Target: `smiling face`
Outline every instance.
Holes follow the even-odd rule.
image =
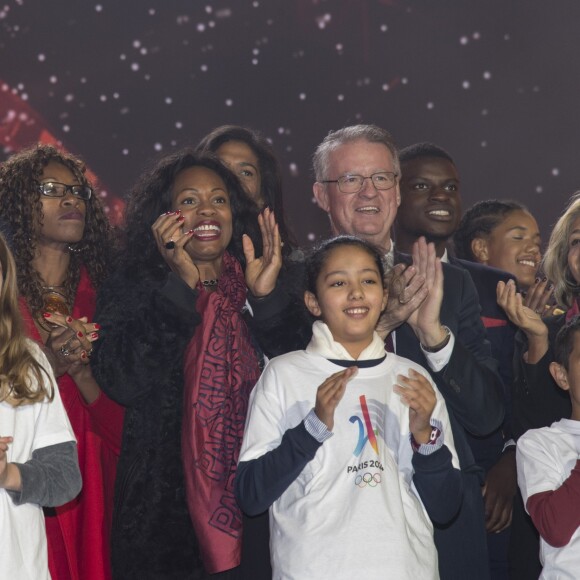
[[[386,251],[390,249],[390,230],[395,218],[400,199],[398,184],[387,190],[377,190],[370,179],[366,179],[360,192],[354,194],[340,192],[337,183],[315,183],[313,189],[317,203],[330,217],[333,234],[350,234],[366,240]],[[367,177],[378,172],[396,172],[392,156],[387,147],[380,143],[372,143],[365,140],[358,140],[343,144],[329,154],[326,180],[334,180],[346,175],[359,175]]]
[[[221,177],[211,170],[201,166],[195,166],[182,171],[177,175],[172,188],[172,211],[180,210],[184,220],[181,228],[184,233],[190,230],[194,231],[192,238],[184,247],[196,265],[211,263],[218,274],[223,253],[231,241],[232,233],[232,214],[229,194]]]
[[[477,238],[472,241],[472,250],[478,261],[485,264],[508,272],[514,275],[521,289],[525,291],[534,283],[537,271],[541,258],[541,240],[538,226],[536,220],[525,210],[515,210],[506,215],[505,219],[485,238]]]
[[[316,296],[310,292],[305,292],[305,302],[309,310],[313,315],[322,319],[328,326],[335,341],[343,345],[355,360],[372,341],[373,333],[381,312],[386,307],[386,292],[383,287],[382,279],[374,258],[364,249],[354,246],[339,246],[328,253],[318,276],[316,286]]]
[[[447,240],[457,228],[461,217],[461,198],[459,188],[459,177],[456,167],[448,159],[440,157],[419,157],[402,164],[401,191],[401,204],[397,214],[396,229],[398,246],[401,241],[402,249],[406,250],[419,236],[424,236],[430,241],[442,241],[442,254]]]
[[[259,161],[253,150],[245,143],[241,141],[228,141],[220,146],[216,151],[216,155],[228,166],[231,171],[237,175],[247,194],[261,209],[264,205],[265,201],[262,196],[261,191],[261,176],[259,168]]]
[[[39,246],[65,247],[72,243],[78,243],[83,237],[85,225],[86,205],[85,201],[75,196],[71,192],[67,192],[64,197],[50,197],[40,194],[43,216],[42,225],[37,226],[37,236]],[[55,161],[51,161],[45,166],[39,181],[43,183],[54,182],[63,183],[67,185],[80,185],[79,181],[67,167]]]

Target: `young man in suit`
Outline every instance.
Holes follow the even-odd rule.
[[[485,438],[467,436],[477,464],[485,469],[486,475],[484,494],[488,546],[492,579],[497,580],[508,578],[508,544],[513,502],[517,489],[515,457],[515,443],[511,437],[509,421],[511,417],[511,387],[515,329],[497,303],[496,290],[499,281],[507,282],[512,276],[505,272],[475,263],[453,258],[450,240],[461,219],[461,186],[459,174],[453,159],[445,150],[431,143],[418,143],[399,151],[399,157],[402,174],[400,184],[401,202],[395,223],[395,237],[398,249],[409,252],[416,240],[422,236],[434,244],[437,256],[444,261],[466,270],[470,273],[478,292],[482,319],[491,343],[492,353],[499,362],[499,370],[503,380],[505,389],[506,420],[502,428]]]

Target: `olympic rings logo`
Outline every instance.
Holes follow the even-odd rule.
[[[371,487],[375,487],[381,483],[381,474],[377,472],[377,473],[372,474],[368,472],[362,475],[357,475],[355,479],[355,483],[358,487],[363,488],[367,486]]]

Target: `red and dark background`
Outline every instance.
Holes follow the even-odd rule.
[[[545,239],[572,192],[580,188],[580,136],[578,115],[580,88],[580,3],[574,0],[293,0],[96,0],[5,0],[0,3],[0,161],[35,140],[56,142],[84,159],[97,179],[113,220],[118,221],[124,195],[146,165],[155,157],[194,143],[217,124],[232,123],[254,126],[270,138],[284,169],[285,200],[291,222],[302,242],[327,232],[327,218],[312,204],[310,155],[327,131],[358,122],[376,123],[390,130],[400,146],[428,139],[446,148],[454,157],[462,177],[465,208],[481,198],[508,197],[524,202],[538,218]]]

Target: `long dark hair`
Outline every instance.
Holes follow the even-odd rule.
[[[19,291],[26,299],[33,312],[41,308],[43,304],[42,293],[42,280],[31,264],[35,254],[37,239],[36,224],[42,224],[43,218],[41,195],[38,187],[44,168],[51,162],[60,163],[70,171],[81,185],[91,185],[85,174],[86,169],[84,163],[73,155],[59,150],[52,146],[39,144],[16,153],[0,166],[0,220],[7,236],[17,267]],[[73,246],[66,279],[64,283],[66,297],[72,305],[80,277],[80,268],[84,265],[94,286],[98,288],[109,272],[112,258],[112,231],[98,196],[93,195],[86,202],[86,211],[84,232],[82,240]]]
[[[267,206],[274,210],[280,232],[281,238],[285,243],[283,250],[285,254],[291,251],[291,246],[297,246],[294,237],[286,223],[283,200],[281,171],[279,163],[269,142],[257,131],[253,129],[235,125],[222,125],[213,130],[201,140],[197,147],[198,151],[215,153],[223,144],[233,141],[238,141],[247,145],[254,153],[258,159],[261,182],[261,195]]]
[[[171,210],[172,200],[172,186],[178,174],[191,167],[204,167],[216,173],[223,181],[229,194],[232,211],[232,238],[226,250],[245,266],[242,244],[242,234],[247,233],[255,244],[257,256],[261,254],[261,238],[257,221],[257,210],[254,204],[247,198],[237,177],[214,156],[199,154],[189,147],[180,151],[163,157],[148,171],[144,172],[129,196],[126,212],[124,242],[122,265],[134,272],[166,271],[168,267],[158,250],[151,226],[160,215]]]

